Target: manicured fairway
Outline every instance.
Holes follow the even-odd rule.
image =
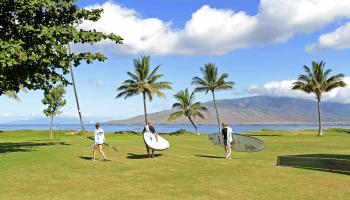
[[[332,154],[334,158],[343,155],[342,159],[350,159],[350,133],[343,131],[327,131],[323,137],[317,137],[313,131],[276,132],[266,131],[259,132],[259,134],[267,134],[271,136],[257,136],[266,143],[266,149],[258,153],[234,153],[232,160],[225,160],[223,149],[213,145],[209,142],[206,135],[196,136],[165,136],[171,144],[171,148],[163,152],[157,152],[159,156],[153,159],[148,159],[144,157],[145,150],[141,135],[127,134],[123,135],[107,134],[107,141],[118,148],[119,153],[105,147],[106,154],[113,161],[90,161],[91,153],[91,141],[79,136],[62,136],[59,141],[48,140],[48,131],[17,131],[15,132],[0,132],[0,200],[17,199],[24,200],[31,199],[35,200],[46,199],[70,199],[88,200],[97,199],[141,199],[145,200],[184,199],[232,199],[239,200],[254,199],[265,200],[298,199],[321,200],[325,199],[334,200],[350,200],[350,173],[344,173],[276,166],[277,156],[288,155],[321,154]]]

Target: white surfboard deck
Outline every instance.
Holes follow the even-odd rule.
[[[160,151],[168,149],[170,146],[169,142],[165,139],[159,135],[157,136],[158,140],[158,142],[154,134],[149,132],[144,132],[143,135],[144,141],[148,147],[154,150]]]
[[[265,147],[265,146],[264,142],[256,138],[249,136],[234,133],[232,134],[233,140],[233,145],[231,142],[231,149],[236,151],[245,152],[255,152],[262,151]],[[219,134],[215,133],[213,134],[209,134],[208,137],[210,141],[217,145],[224,147],[224,141],[222,135],[223,134]]]

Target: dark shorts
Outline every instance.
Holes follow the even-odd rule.
[[[228,139],[224,139],[224,141],[223,141],[225,146],[227,146],[228,145],[227,140]],[[234,144],[234,140],[233,142],[232,140],[230,145]]]

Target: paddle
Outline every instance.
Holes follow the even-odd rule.
[[[109,147],[118,152],[120,151],[115,147],[109,144],[105,143],[102,143],[105,145]],[[95,141],[94,140],[94,138],[90,136],[88,137],[85,138]]]

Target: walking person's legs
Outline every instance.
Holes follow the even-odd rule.
[[[107,158],[104,153],[102,149],[102,144],[98,144],[98,149],[100,153],[104,158],[104,160],[107,160]]]
[[[150,155],[150,149],[146,146],[148,157],[148,158],[152,157]]]
[[[92,160],[95,161],[96,159],[96,151],[97,149],[96,144],[93,144],[93,156]]]
[[[154,154],[154,150],[152,148],[152,153],[151,157],[154,158],[155,157]]]
[[[229,148],[226,144],[225,146],[226,158],[227,160],[229,156]]]
[[[228,159],[232,160],[231,159],[231,155],[232,153],[231,146],[228,146]]]

